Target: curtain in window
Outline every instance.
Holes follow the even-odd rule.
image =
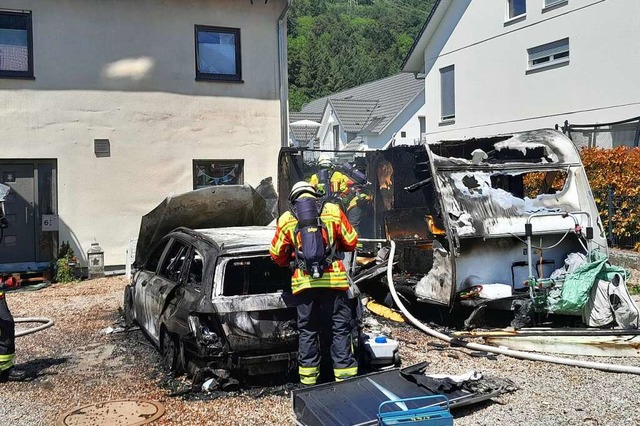
[[[0,70],[7,71],[28,71],[28,35],[27,30],[4,28],[0,28]],[[0,26],[2,25],[2,21],[0,21]]]
[[[202,31],[198,33],[198,57],[199,61],[198,66],[200,72],[203,73],[233,75],[236,74],[236,43],[234,34],[226,33],[218,33]]]

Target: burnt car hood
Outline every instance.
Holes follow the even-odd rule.
[[[166,198],[155,208],[142,218],[136,250],[135,265],[141,265],[150,249],[164,236],[172,230],[179,227],[185,227],[194,229],[257,225],[262,226],[267,225],[275,218],[267,206],[267,202],[251,185],[226,185],[222,186],[204,188],[177,195],[172,195]]]

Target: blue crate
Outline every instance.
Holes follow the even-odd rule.
[[[443,395],[431,395],[427,396],[385,401],[381,403],[378,409],[378,424],[384,426],[400,425],[423,426],[453,426],[453,418],[450,412],[450,406],[449,399]],[[407,408],[407,403],[412,403],[409,405],[416,405],[417,402],[427,403],[416,408],[410,408],[404,409],[400,407],[403,405]]]

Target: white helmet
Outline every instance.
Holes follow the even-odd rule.
[[[295,183],[292,188],[289,195],[289,201],[293,203],[299,196],[305,193],[312,195],[315,197],[319,197],[321,194],[318,193],[315,187],[311,184],[305,181],[300,181]]]
[[[322,167],[327,167],[327,168],[332,166],[332,162],[329,156],[328,156],[324,154],[320,156],[318,160],[318,165]]]

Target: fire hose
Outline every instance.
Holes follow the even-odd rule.
[[[41,323],[42,325],[37,326],[30,328],[26,330],[22,330],[15,333],[15,337],[20,337],[35,333],[46,329],[51,327],[55,324],[53,320],[48,318],[28,317],[30,318],[14,318],[14,323]]]
[[[570,359],[566,358],[519,351],[503,347],[497,347],[469,342],[458,338],[454,338],[433,329],[416,319],[407,309],[401,301],[396,291],[393,279],[392,267],[387,267],[387,279],[390,292],[394,301],[404,315],[416,328],[433,337],[437,338],[455,346],[458,346],[477,351],[481,351],[504,355],[520,359],[535,361],[540,361],[558,364],[599,370],[603,371],[633,374],[640,374],[640,367]],[[390,244],[390,250],[388,259],[394,259],[396,246],[394,240],[387,240]]]

